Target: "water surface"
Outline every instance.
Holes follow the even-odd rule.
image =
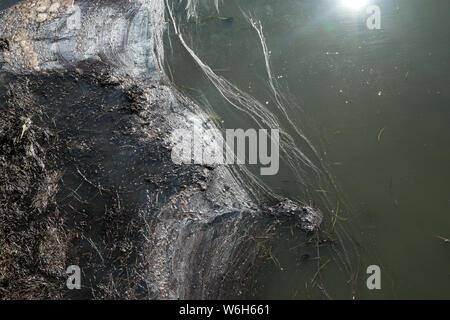
[[[262,51],[257,34],[244,17],[243,12],[260,21],[270,54],[273,75],[292,99],[288,116],[295,124],[302,127],[330,167],[330,171],[356,212],[350,223],[357,227],[357,237],[361,245],[362,262],[360,271],[358,298],[450,298],[450,248],[439,237],[450,237],[449,193],[450,189],[450,127],[448,123],[450,116],[450,23],[448,17],[450,1],[395,0],[371,1],[381,8],[381,30],[369,30],[366,25],[367,14],[364,6],[358,10],[345,6],[341,0],[301,1],[245,0],[227,0],[220,5],[218,14],[211,2],[201,1],[199,7],[199,22],[183,26],[185,37],[198,56],[216,72],[277,112],[270,93]],[[282,268],[268,259],[269,266],[260,275],[256,296],[263,298],[308,298],[307,285],[313,271],[289,250],[290,237],[287,231],[274,250]],[[246,115],[231,108],[208,82],[190,56],[172,43],[171,69],[174,80],[185,93],[207,100],[226,128],[250,128],[256,126]],[[283,165],[278,176],[263,179],[278,193],[295,199],[304,190],[294,181],[288,168]],[[380,265],[382,272],[382,290],[370,292],[365,285],[366,277],[365,270],[370,263]],[[322,270],[331,291],[342,297],[337,273],[331,268]]]

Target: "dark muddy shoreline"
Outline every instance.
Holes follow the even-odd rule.
[[[236,298],[245,293],[245,282],[260,249],[246,237],[253,228],[259,232],[274,222],[270,215],[289,211],[276,206],[265,216],[257,212],[266,209],[231,209],[206,222],[195,223],[196,212],[184,212],[181,206],[167,210],[166,205],[175,197],[178,203],[200,192],[209,200],[205,186],[213,183],[215,169],[198,166],[173,164],[170,157],[170,147],[164,141],[170,127],[165,125],[163,103],[147,101],[142,89],[137,86],[125,89],[105,80],[105,75],[83,74],[71,71],[45,75],[11,76],[8,92],[3,96],[2,113],[8,116],[1,119],[1,196],[1,255],[0,268],[2,275],[0,291],[3,299],[29,299],[93,298],[100,299],[123,298],[131,299],[166,298],[162,289],[155,286],[157,277],[151,274],[157,272],[151,251],[159,245],[156,228],[161,219],[186,219],[186,230],[179,237],[187,239],[183,244],[191,247],[168,252],[183,265],[186,258],[192,266],[179,271],[185,272],[183,281],[172,279],[174,287],[183,286],[184,298]],[[79,265],[83,273],[83,286],[81,291],[70,291],[64,286],[67,277],[65,273],[67,265]],[[215,254],[207,253],[223,249],[223,262],[218,264]],[[227,247],[222,239],[233,236],[233,247]],[[160,90],[161,84],[155,83],[151,90]],[[190,256],[179,255],[187,250]],[[155,219],[154,215],[161,212],[162,216]],[[202,273],[193,272],[200,267]],[[241,230],[234,234],[236,226]]]
[[[205,181],[204,168],[189,166],[177,168],[171,164],[169,149],[152,128],[147,128],[153,138],[145,144],[138,141],[145,138],[133,132],[135,124],[143,126],[150,120],[138,115],[146,106],[138,89],[123,90],[92,77],[70,72],[59,75],[17,77],[11,84],[1,111],[7,116],[1,119],[2,163],[2,188],[1,240],[2,298],[63,298],[73,296],[88,298],[141,298],[150,297],[145,279],[146,270],[143,255],[150,248],[144,237],[150,230],[142,210],[147,209],[148,194],[159,190],[159,202],[152,207],[154,211],[172,195],[179,192],[183,185],[195,185]],[[79,265],[82,269],[85,286],[78,293],[65,289],[65,267],[72,264]]]

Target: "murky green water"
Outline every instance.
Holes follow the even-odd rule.
[[[20,2],[17,0],[2,0],[0,3],[0,10],[2,10],[8,8],[16,3]]]
[[[184,24],[183,31],[187,41],[201,59],[222,76],[270,107],[274,104],[270,95],[263,55],[257,34],[245,19],[243,12],[261,21],[270,55],[273,75],[292,100],[288,116],[296,125],[302,126],[315,147],[319,149],[355,212],[349,223],[356,227],[356,237],[361,245],[362,258],[357,296],[361,298],[450,298],[450,246],[437,237],[450,237],[450,150],[450,86],[450,1],[387,0],[371,1],[381,8],[381,30],[368,30],[366,20],[370,16],[363,7],[359,10],[346,6],[342,0],[311,1],[307,0],[227,0],[219,3],[220,13],[216,12],[212,1],[202,1],[199,7],[200,23]],[[260,274],[256,298],[308,298],[307,282],[313,274],[315,263],[302,263],[288,247],[294,241],[287,232],[273,252],[282,267],[273,263]],[[172,37],[171,69],[175,83],[185,92],[200,99],[207,99],[215,113],[221,117],[225,128],[250,128],[255,124],[244,114],[232,109],[209,83],[193,61]],[[293,198],[301,192],[286,167],[282,167],[278,176],[264,179],[275,191]],[[382,289],[370,291],[366,287],[366,267],[372,264],[380,265],[382,274]],[[349,297],[341,290],[340,274],[330,266],[322,271],[330,291],[343,298]],[[210,16],[232,17],[234,21],[214,18]]]

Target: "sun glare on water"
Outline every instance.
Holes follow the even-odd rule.
[[[353,10],[358,10],[367,5],[368,1],[369,0],[341,0],[342,5]]]

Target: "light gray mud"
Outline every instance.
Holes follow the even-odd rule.
[[[158,69],[152,51],[155,39],[150,34],[153,1],[75,1],[76,11],[70,1],[25,1],[2,13],[0,30],[3,76],[8,85],[2,87],[0,105],[3,116],[0,121],[0,298],[73,298],[188,299],[237,298],[245,294],[246,282],[261,248],[248,237],[252,232],[265,233],[276,218],[308,232],[317,231],[322,220],[321,212],[286,200],[269,203],[251,197],[245,185],[225,166],[176,165],[171,160],[171,133],[176,129],[189,129],[203,124],[205,117],[200,108],[186,99],[179,99],[171,86],[158,79]],[[66,267],[79,264],[82,271],[82,289],[71,291],[66,288]],[[70,20],[75,14],[80,16],[80,25]]]

